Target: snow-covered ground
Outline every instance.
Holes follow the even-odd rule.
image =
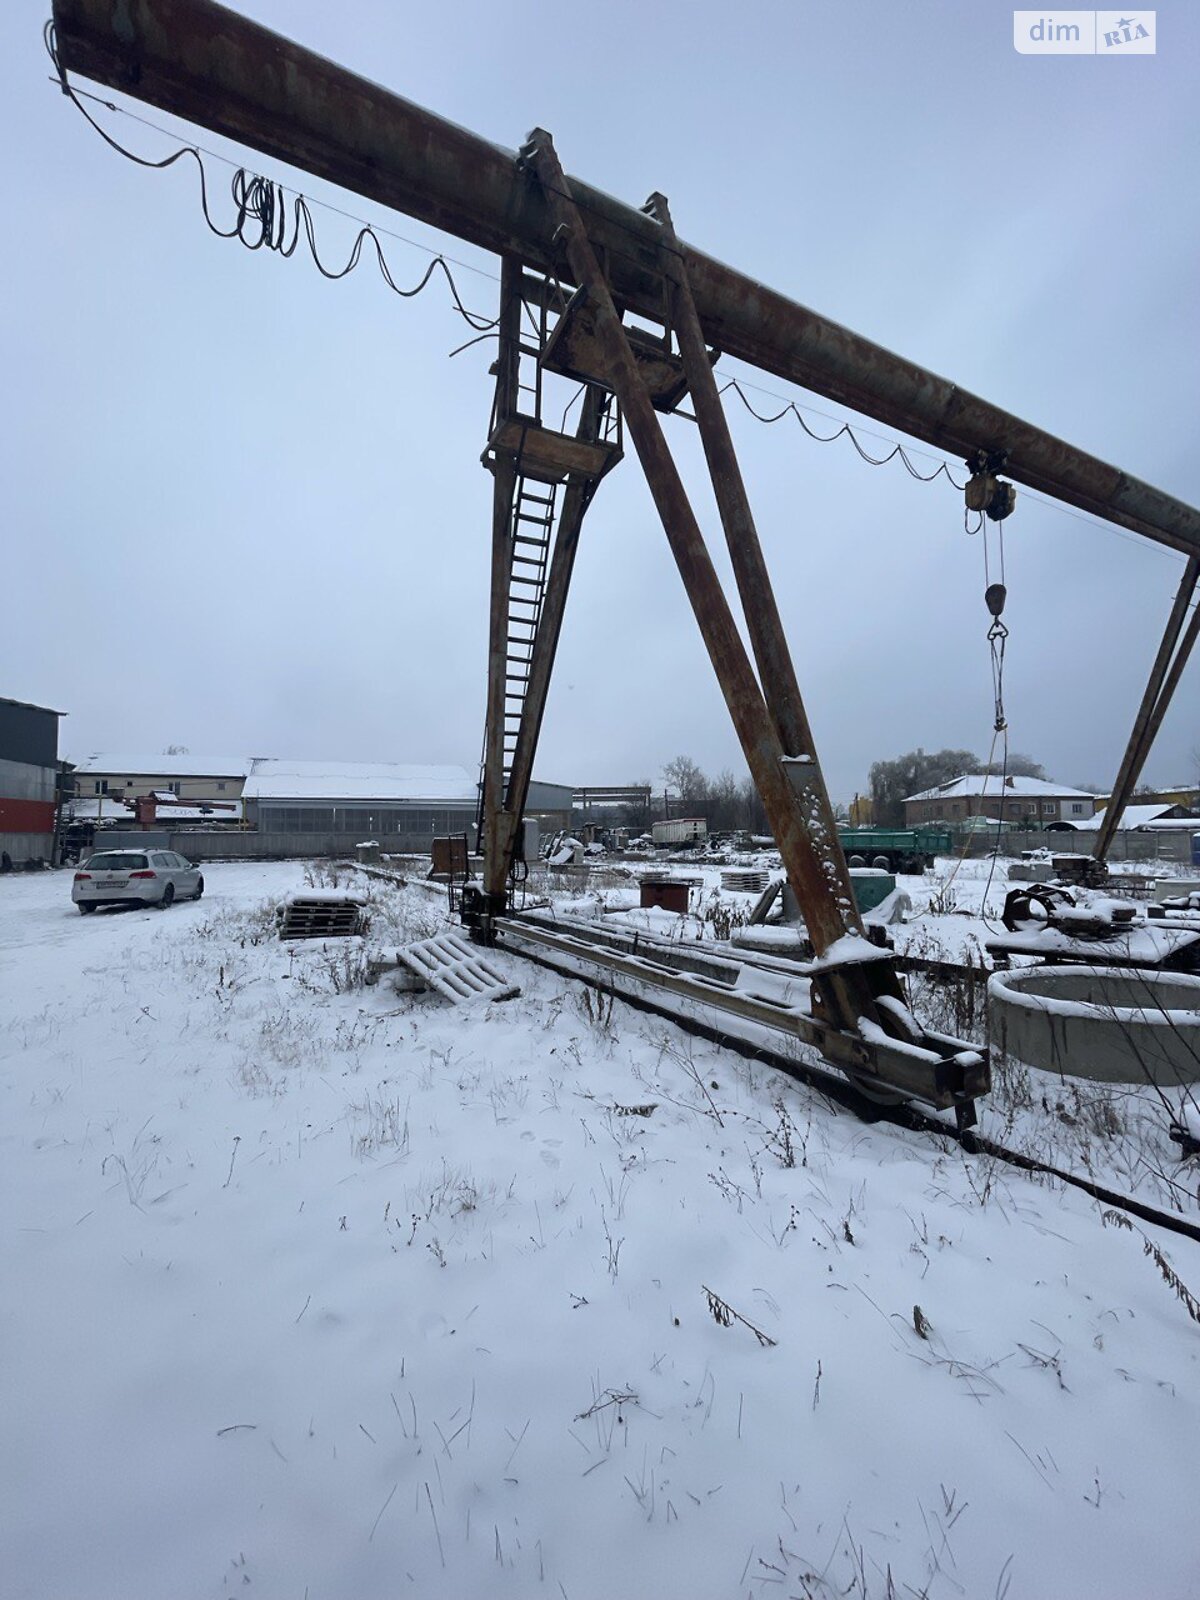
[[[1200,1591],[1200,1550],[1194,1534],[1200,1333],[1136,1233],[1110,1222],[1082,1195],[834,1110],[816,1093],[501,953],[523,996],[476,1010],[360,985],[357,943],[293,950],[274,939],[270,902],[305,883],[300,865],[211,866],[203,903],[79,918],[64,873],[0,881],[1,1424],[0,1593],[8,1597],[371,1600],[376,1596],[735,1597],[747,1596],[1190,1597]],[[373,947],[435,931],[442,907],[424,892],[373,885]],[[1200,1247],[1141,1226],[1185,1284],[1200,1289]]]
[[[1200,1099],[1194,1089],[1163,1092],[1147,1081],[1131,1084],[1100,1083],[1029,1069],[1020,1062],[993,1056],[993,1093],[979,1106],[979,1129],[997,1142],[1066,1171],[1200,1221],[1200,1172],[1181,1169],[1171,1129],[1182,1124],[1200,1137]],[[987,941],[1006,935],[1000,916],[1010,887],[1008,859],[939,860],[925,874],[898,876],[897,887],[910,904],[903,918],[887,929],[898,953],[975,969],[975,982],[941,979],[918,970],[907,979],[913,1009],[925,1026],[977,1043],[987,1042],[985,976],[992,966]],[[746,923],[757,896],[723,890],[719,866],[680,859],[669,864],[669,873],[700,880],[687,917],[639,907],[635,880],[612,870],[595,874],[599,888],[556,895],[556,909],[677,942],[723,939]],[[1120,894],[1120,869],[1106,891],[1072,890],[1081,907]],[[779,856],[764,852],[741,860],[781,877]],[[795,948],[795,936],[779,927],[767,951],[785,955]],[[1015,956],[1013,965],[1027,964],[1032,958]]]

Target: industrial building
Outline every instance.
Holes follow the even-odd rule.
[[[255,758],[243,791],[247,821],[258,833],[313,838],[324,836],[363,841],[373,838],[399,849],[427,848],[433,835],[474,830],[477,807],[476,784],[463,767],[381,763],[344,763]]]
[[[254,758],[243,791],[247,822],[261,834],[365,840],[373,839],[397,851],[427,850],[434,836],[467,832],[473,840],[478,808],[478,781],[460,766],[383,763],[340,763]],[[571,787],[533,782],[525,815],[535,817],[543,831],[569,827],[572,801]]]
[[[0,865],[21,865],[29,861],[52,861],[54,851],[58,757],[58,719],[63,713],[44,707],[6,698],[0,700]]]
[[[215,855],[321,856],[346,852],[362,841],[375,840],[386,852],[428,852],[434,836],[467,833],[474,848],[479,798],[478,781],[463,766],[297,760],[265,757],[202,758],[183,753],[154,757],[94,755],[78,764],[75,809],[80,819],[131,834],[138,828],[132,801],[138,795],[159,794],[187,803],[187,809],[158,809],[153,835],[137,830],[138,840],[181,850],[197,857]],[[524,815],[535,819],[544,834],[570,827],[573,788],[534,781]],[[204,815],[203,805],[228,807],[232,815]]]

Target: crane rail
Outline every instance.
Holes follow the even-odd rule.
[[[976,1129],[963,1129],[906,1099],[892,1098],[891,1102],[870,1091],[886,1087],[866,1081],[865,1088],[822,1061],[815,1046],[799,1040],[793,1028],[777,1027],[773,1043],[768,1024],[758,1024],[750,1038],[731,1028],[730,1013],[704,1001],[698,986],[688,999],[655,981],[648,962],[636,985],[619,983],[611,970],[586,972],[579,958],[580,928],[560,942],[559,959],[541,927],[539,942],[521,945],[513,934],[520,918],[509,918],[499,948],[563,977],[567,976],[642,1010],[673,1022],[687,1032],[778,1070],[820,1092],[825,1098],[869,1122],[886,1121],[906,1131],[930,1135],[957,1143],[969,1154],[988,1156],[1030,1174],[1051,1178],[1142,1221],[1200,1243],[1200,1224],[988,1138]],[[726,958],[720,954],[629,934],[629,941],[652,955],[666,947],[695,968],[719,966]],[[372,877],[444,894],[444,888],[380,868],[348,863]],[[953,976],[977,976],[977,969],[922,958],[919,970]],[[795,964],[777,958],[755,957],[753,963],[764,971],[797,972]]]

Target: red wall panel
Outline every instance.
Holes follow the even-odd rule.
[[[22,800],[0,797],[0,832],[46,834],[52,833],[54,829],[55,807],[52,802]]]

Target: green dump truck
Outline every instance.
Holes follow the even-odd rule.
[[[949,855],[954,847],[950,830],[931,827],[908,829],[863,828],[839,828],[839,838],[848,861],[853,865],[885,867],[890,872],[918,873],[933,865],[936,855]]]

